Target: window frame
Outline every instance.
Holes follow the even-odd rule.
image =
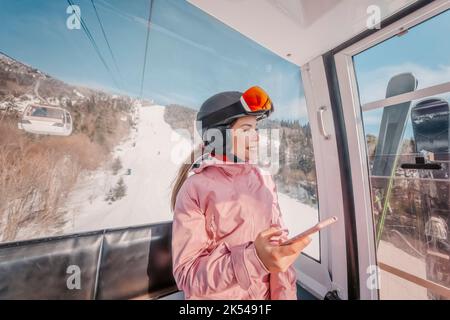
[[[424,6],[378,31],[369,35],[361,40],[337,52],[334,57],[344,120],[346,129],[351,175],[351,182],[353,186],[354,194],[355,218],[357,231],[359,276],[363,280],[369,277],[369,270],[374,266],[378,266],[375,245],[375,240],[368,161],[362,116],[362,112],[410,100],[450,91],[450,82],[418,90],[413,93],[402,94],[391,98],[370,102],[361,106],[359,98],[358,89],[353,61],[354,56],[398,34],[442,13],[450,8],[450,2],[445,0],[438,0]],[[368,288],[365,281],[359,281],[360,299],[379,299],[379,292],[377,288]]]
[[[335,173],[340,172],[340,167],[337,144],[337,139],[325,69],[324,58],[320,56],[301,67],[301,72],[305,95],[309,121],[311,129],[316,167],[317,190],[319,214],[319,219],[324,219],[333,216],[337,216],[340,222],[321,232],[319,237],[320,261],[315,260],[305,254],[301,255],[294,264],[297,271],[297,279],[304,288],[318,298],[323,299],[329,291],[337,291],[340,299],[348,299],[347,267],[347,263],[345,235],[344,214],[344,204],[341,183],[341,175]]]

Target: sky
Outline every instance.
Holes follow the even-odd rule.
[[[409,72],[413,74],[418,81],[417,90],[450,81],[450,11],[445,12],[410,29],[407,34],[400,37],[396,36],[368,49],[354,57],[354,62],[361,103],[363,104],[385,98],[386,94],[387,83],[392,76],[402,73]],[[377,136],[381,120],[382,109],[378,109],[363,114],[366,132]],[[405,137],[412,137],[411,121],[408,121]],[[450,93],[445,93],[436,97],[450,101]]]
[[[274,118],[308,122],[304,93],[299,67],[283,59],[215,19],[184,0],[153,0],[148,52],[144,72],[143,97],[164,105],[175,103],[198,109],[203,101],[219,91],[236,90],[243,91],[253,85],[260,85],[270,94],[275,105]],[[64,0],[0,0],[0,22],[0,51],[66,82],[139,97],[144,63],[146,37],[150,0],[93,0],[99,15],[115,59],[110,54],[91,0],[72,0],[80,7],[81,15],[109,69],[104,66],[83,30],[69,30],[65,24],[70,15],[66,11],[69,4]],[[450,10],[417,26],[401,37],[394,37],[354,57],[355,67],[362,104],[384,98],[388,81],[393,75],[404,72],[412,72],[417,78],[421,88],[450,80]],[[378,134],[382,109],[364,114],[365,133]]]
[[[183,0],[153,0],[148,51],[144,76],[143,97],[164,105],[175,103],[198,109],[204,100],[221,91],[243,91],[254,85],[259,85],[268,92],[275,104],[274,118],[308,121],[299,67],[283,59],[215,19]],[[79,6],[81,16],[108,66],[107,70],[82,29],[67,29],[66,22],[70,15],[66,13],[69,3],[63,0],[56,1],[52,0],[0,0],[0,20],[2,24],[0,31],[0,50],[14,58],[69,83],[98,88],[134,96],[140,96],[141,81],[144,66],[145,48],[150,0],[95,0],[94,2],[114,57],[110,53],[91,0],[72,0],[73,4]]]

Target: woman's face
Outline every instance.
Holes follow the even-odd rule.
[[[254,162],[257,161],[258,149],[258,144],[259,138],[257,130],[257,123],[256,116],[243,116],[245,117],[238,118],[231,128],[232,142],[232,150],[235,155],[242,160]]]

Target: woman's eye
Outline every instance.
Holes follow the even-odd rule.
[[[241,130],[245,133],[248,133],[254,131],[256,132],[260,129],[256,128],[246,128]]]

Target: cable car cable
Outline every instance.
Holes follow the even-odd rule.
[[[88,38],[91,43],[91,44],[99,57],[104,66],[110,75],[114,83],[119,90],[121,90],[120,87],[111,70],[107,64],[98,47],[96,43],[85,22],[78,13],[74,10],[74,12],[79,20],[84,31]],[[67,0],[67,1],[71,7],[75,6],[71,0]]]
[[[142,99],[143,93],[143,88],[145,76],[145,72],[147,59],[148,52],[149,38],[151,22],[151,17],[153,5],[153,0],[150,0],[149,3],[149,10],[148,21],[147,30],[146,41],[144,58],[143,65],[141,81],[140,96],[141,100]]]
[[[123,85],[123,78],[121,74],[120,70],[118,66],[117,61],[111,47],[102,22],[99,14],[95,5],[94,0],[91,0],[91,3],[93,7],[98,21],[102,31],[103,36],[107,45],[114,64],[120,79]]]

